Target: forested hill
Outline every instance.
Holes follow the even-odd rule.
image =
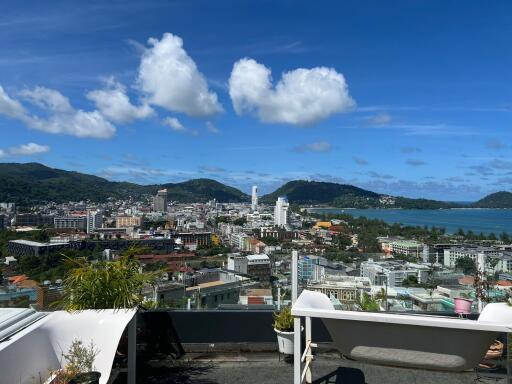
[[[316,205],[321,204],[335,207],[350,208],[396,208],[419,209],[434,209],[455,207],[455,204],[439,201],[424,199],[414,199],[402,197],[390,197],[350,185],[327,182],[296,180],[285,184],[272,193],[264,196],[262,200],[268,202],[275,201],[278,196],[287,196],[289,202],[296,204],[309,204]]]
[[[61,202],[87,200],[98,202],[106,201],[109,197],[118,198],[125,198],[130,197],[138,198],[146,194],[155,194],[158,189],[168,188],[169,199],[185,203],[198,202],[205,202],[214,198],[221,202],[235,202],[248,201],[248,196],[237,189],[225,185],[214,180],[204,179],[199,179],[178,183],[170,183],[162,185],[142,185],[125,182],[114,182],[97,176],[51,168],[38,163],[0,163],[0,201],[14,202],[23,205],[52,201],[57,203]]]
[[[126,182],[115,182],[96,176],[82,173],[51,168],[38,163],[0,163],[0,202],[13,202],[23,205],[52,201],[58,203],[72,201],[88,200],[101,203],[109,198],[139,198],[144,195],[154,195],[158,189],[167,188],[170,200],[186,203],[205,202],[214,198],[221,202],[249,202],[249,196],[240,190],[211,179],[196,179],[178,183],[143,185]],[[434,200],[387,196],[350,185],[327,182],[297,180],[288,182],[273,192],[262,197],[260,201],[273,204],[278,196],[287,196],[289,203],[311,205],[327,205],[346,208],[393,208],[416,209],[435,209],[461,207],[490,208],[512,208],[512,193],[503,191],[491,194],[472,204],[464,205]]]
[[[482,199],[476,202],[471,206],[479,208],[512,208],[512,192],[502,191],[488,195]]]

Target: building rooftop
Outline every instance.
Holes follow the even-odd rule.
[[[267,352],[235,352],[213,353],[204,352],[202,353],[187,353],[182,360],[169,362],[153,367],[148,367],[139,371],[137,382],[141,384],[169,384],[173,383],[200,384],[232,384],[293,383],[293,365],[289,362],[278,358],[277,353]],[[313,364],[313,384],[320,384],[336,383],[343,384],[410,384],[414,383],[429,384],[467,384],[474,383],[477,377],[474,372],[457,373],[425,371],[364,364],[348,360],[341,360],[336,353],[327,352],[316,355]],[[479,383],[504,383],[504,381],[483,378]],[[126,376],[120,375],[113,384],[126,383]]]

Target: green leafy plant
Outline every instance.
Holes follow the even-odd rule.
[[[274,320],[273,327],[279,331],[290,332],[294,330],[294,319],[291,313],[291,307],[288,306],[283,308],[279,311],[274,313]]]
[[[70,260],[76,268],[71,269],[63,283],[64,291],[63,299],[59,303],[65,310],[72,311],[91,309],[109,309],[132,308],[139,306],[144,300],[142,290],[144,286],[154,284],[161,274],[159,271],[153,272],[143,272],[140,263],[131,256],[125,255],[114,261],[105,261],[93,263],[84,259]]]
[[[372,298],[368,293],[364,292],[362,296],[361,297],[360,304],[363,311],[379,311],[380,309],[377,299]]]
[[[55,372],[52,384],[66,384],[77,375],[82,373],[86,373],[94,371],[94,361],[99,353],[99,349],[96,348],[91,340],[90,346],[85,346],[81,340],[74,339],[71,344],[67,353],[62,353],[62,356],[66,363],[63,369]]]
[[[89,346],[85,346],[80,340],[74,339],[69,349],[67,354],[63,354],[63,356],[67,362],[66,368],[77,373],[83,373],[90,372],[94,370],[94,361],[99,352],[92,341]]]

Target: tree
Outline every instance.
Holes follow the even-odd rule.
[[[146,273],[140,272],[141,265],[135,258],[125,255],[114,261],[92,263],[83,258],[69,261],[75,265],[63,282],[64,294],[61,304],[66,310],[107,309],[134,308],[143,302],[142,290],[145,285],[154,284],[160,273],[156,272]]]
[[[500,239],[503,243],[507,244],[511,242],[510,236],[505,232],[504,232],[500,234]]]
[[[418,286],[418,281],[417,276],[414,275],[410,275],[402,281],[402,286],[405,287],[414,287]]]
[[[248,220],[244,217],[240,217],[242,218],[238,218],[233,221],[233,224],[239,226],[243,226],[247,221]]]
[[[467,256],[463,257],[461,257],[456,260],[455,267],[463,272],[464,274],[469,275],[473,275],[475,274],[477,270],[476,265],[473,259]]]

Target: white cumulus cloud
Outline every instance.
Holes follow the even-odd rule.
[[[153,104],[174,112],[181,112],[194,117],[202,117],[211,116],[223,110],[215,93],[209,90],[205,77],[198,69],[196,64],[183,48],[183,40],[179,37],[170,33],[165,33],[160,41],[156,37],[148,40],[150,47],[145,50],[142,56],[137,81],[140,89],[148,95],[149,101]]]
[[[26,114],[25,110],[19,101],[11,98],[5,91],[1,85],[0,87],[0,114],[4,115],[11,118],[18,119],[22,119]]]
[[[104,88],[92,91],[87,93],[87,98],[95,103],[96,106],[103,115],[108,119],[116,123],[127,123],[137,119],[143,119],[149,117],[154,114],[153,110],[148,104],[143,103],[139,106],[132,104],[126,92],[126,88],[120,83],[111,78],[107,79],[107,80]]]
[[[5,149],[0,149],[0,158],[6,157],[25,156],[31,156],[46,153],[50,151],[50,147],[46,145],[42,145],[31,142],[12,147]]]
[[[30,143],[24,144],[18,146],[12,147],[8,150],[8,154],[16,156],[27,156],[40,154],[45,153],[50,151],[50,147],[46,145],[42,145],[31,142]]]
[[[0,85],[0,113],[8,117],[22,121],[26,125],[30,128],[54,134],[65,134],[83,138],[99,138],[103,139],[112,137],[116,133],[116,129],[98,110],[90,111],[84,111],[80,109],[74,109],[69,101],[69,99],[56,90],[43,87],[36,87],[33,89],[26,89],[20,92],[21,97],[39,108],[39,114],[30,114],[20,102],[8,96]]]
[[[163,120],[163,123],[175,131],[185,131],[186,129],[177,118],[172,117],[168,117]]]
[[[246,112],[254,114],[263,122],[292,124],[293,125],[310,125],[327,118],[333,114],[348,111],[355,107],[355,102],[349,94],[347,83],[343,75],[332,68],[320,67],[309,69],[300,68],[284,73],[279,81],[273,87],[270,69],[250,58],[244,58],[234,64],[229,81],[229,93],[236,113],[240,115]]]
[[[69,99],[64,96],[59,92],[55,90],[39,86],[38,86],[31,90],[27,89],[20,92],[20,95],[32,103],[43,109],[49,110],[57,112],[68,112],[72,110],[71,103],[70,105]]]

